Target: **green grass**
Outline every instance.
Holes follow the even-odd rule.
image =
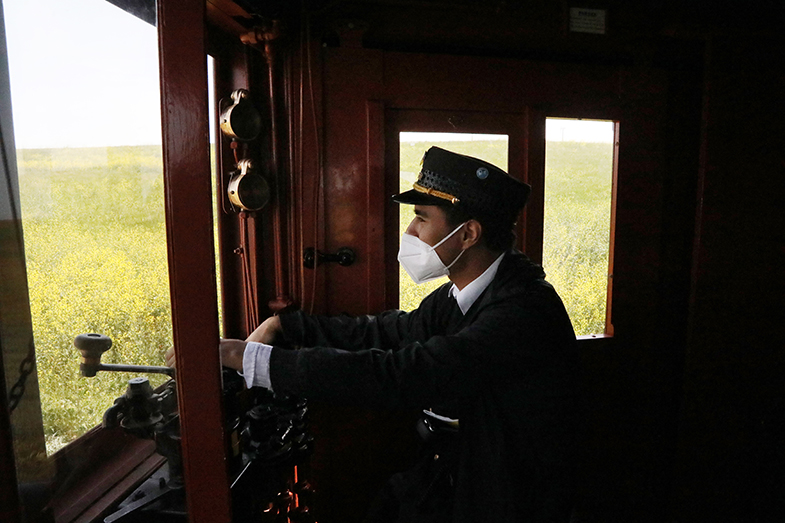
[[[113,338],[114,346],[101,360],[106,363],[163,364],[163,352],[172,345],[172,336],[163,199],[161,146],[77,149],[18,150],[21,201],[30,296],[44,426],[48,453],[52,452],[100,422],[103,413],[124,390],[133,374],[100,372],[95,378],[83,378],[78,373],[79,357],[72,343],[77,334],[89,332],[101,333]],[[149,376],[154,385],[163,382],[164,376]]]
[[[605,332],[612,177],[613,145],[604,143],[548,142],[546,152],[544,237],[543,242],[543,263],[548,279],[555,287],[564,301],[577,335],[601,334]]]

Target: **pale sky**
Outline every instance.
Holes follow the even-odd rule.
[[[156,28],[103,0],[2,0],[5,17],[16,146],[20,148],[159,144],[161,140]]]

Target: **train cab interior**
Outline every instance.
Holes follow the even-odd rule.
[[[780,2],[567,0],[83,0],[32,7],[22,0],[2,0],[0,244],[0,522],[360,522],[385,480],[406,465],[417,448],[416,413],[367,409],[248,391],[236,374],[220,367],[218,338],[246,338],[265,318],[295,310],[328,315],[361,315],[414,306],[396,257],[408,218],[389,196],[411,187],[422,153],[432,144],[484,156],[533,189],[516,227],[516,247],[542,266],[571,312],[581,361],[580,402],[582,416],[572,523],[770,522],[785,519],[785,145],[785,8]],[[152,138],[107,139],[119,128],[129,133],[153,122]],[[593,125],[604,135],[596,141],[571,138]],[[164,366],[164,351],[176,349],[176,373]],[[581,165],[594,151],[601,156],[599,171]],[[602,245],[580,251],[590,235]],[[61,52],[73,40],[85,50]]]

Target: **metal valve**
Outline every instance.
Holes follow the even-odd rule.
[[[103,426],[111,428],[120,424],[123,428],[132,433],[139,432],[139,437],[145,437],[145,431],[152,433],[152,428],[163,420],[161,412],[161,394],[155,394],[147,378],[143,377],[137,377],[129,380],[125,394],[115,400],[115,404],[104,413]]]

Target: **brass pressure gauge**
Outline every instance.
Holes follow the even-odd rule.
[[[220,119],[220,129],[224,134],[237,141],[246,142],[254,140],[260,134],[262,125],[262,119],[259,112],[250,100],[250,93],[244,89],[238,89],[231,93],[232,103],[221,112]]]
[[[243,210],[252,211],[257,211],[264,207],[270,200],[270,189],[268,184],[263,177],[253,172],[251,159],[243,159],[238,164],[238,171],[233,172],[227,188],[229,199],[233,205]]]

